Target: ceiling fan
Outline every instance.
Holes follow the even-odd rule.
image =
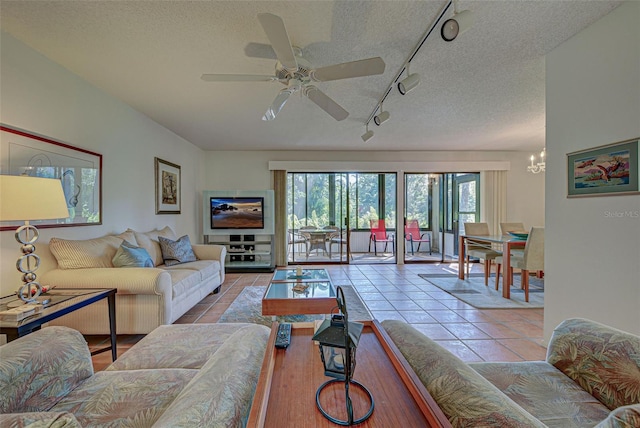
[[[201,79],[205,81],[223,82],[236,81],[246,82],[253,81],[275,81],[283,84],[287,87],[281,90],[267,110],[261,120],[269,121],[275,119],[291,95],[298,92],[305,96],[338,121],[344,120],[349,114],[346,110],[311,83],[314,82],[323,82],[342,79],[382,74],[385,68],[385,61],[378,57],[338,64],[314,69],[308,60],[302,56],[302,50],[292,45],[289,39],[283,20],[279,16],[268,13],[262,13],[257,16],[269,40],[278,60],[276,64],[274,75],[210,74],[202,74]]]

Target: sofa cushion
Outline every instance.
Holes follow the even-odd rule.
[[[72,412],[82,426],[139,427],[150,427],[162,414],[176,397],[196,374],[198,370],[180,369],[173,369],[161,370],[150,370],[116,371],[105,371],[97,373],[57,403],[52,410]]]
[[[190,270],[198,273],[201,281],[203,281],[214,276],[218,276],[221,268],[220,262],[216,260],[199,260],[197,261],[191,262],[170,266],[161,266],[159,267],[165,270],[172,270],[177,269]]]
[[[188,235],[184,235],[177,240],[170,239],[160,236],[158,238],[161,250],[163,260],[165,265],[170,266],[188,262],[192,262],[197,260],[192,248]]]
[[[384,328],[433,398],[454,427],[545,427],[542,423],[509,398],[457,357],[406,323],[395,320],[386,320],[381,323]]]
[[[134,245],[125,240],[121,244],[112,260],[114,267],[154,267],[153,261],[148,253],[145,249]]]
[[[531,414],[549,427],[568,428],[574,427],[593,426],[606,418],[610,410],[571,379],[551,365],[543,361],[532,362],[493,362],[469,363],[471,367]]]
[[[640,337],[590,320],[576,318],[563,321],[555,328],[547,349],[547,361],[576,382],[584,389],[595,397],[611,410],[627,405],[640,403]]]
[[[40,428],[82,428],[73,414],[66,412],[27,412],[23,413],[0,414],[0,427],[8,427],[15,428],[19,427]]]
[[[155,266],[163,264],[162,252],[159,244],[158,237],[161,236],[174,240],[176,239],[175,233],[173,231],[169,226],[167,226],[160,230],[155,230],[143,233],[130,230],[127,230],[134,233],[137,244],[149,253],[153,261]]]
[[[62,269],[72,269],[114,267],[112,260],[124,239],[130,242],[135,242],[135,236],[129,232],[125,232],[119,235],[109,235],[94,239],[80,240],[68,240],[54,237],[50,239],[49,246],[51,252],[57,260],[58,267]]]
[[[0,347],[0,413],[13,413],[47,411],[84,381],[93,375],[93,367],[90,353],[84,337],[77,331],[64,327],[47,327]]]
[[[172,288],[172,300],[179,296],[184,296],[189,293],[202,284],[200,277],[200,273],[198,271],[187,269],[167,269],[164,271],[168,272],[171,278]]]
[[[613,410],[605,420],[594,427],[596,428],[621,428],[640,427],[640,403],[632,405],[623,406]]]
[[[233,335],[238,338],[243,337],[240,341],[256,336],[269,336],[270,329],[262,325],[247,323],[222,323],[220,324],[196,324],[182,325],[178,324],[161,326],[151,332],[109,366],[106,370],[132,370],[152,368],[181,368],[200,369],[212,355],[216,353],[222,344],[226,342]]]
[[[269,335],[269,328],[260,328],[238,330],[228,338],[208,360],[198,373],[171,404],[157,422],[156,427],[243,427],[246,422],[257,383]]]

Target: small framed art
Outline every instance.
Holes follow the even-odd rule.
[[[181,214],[181,166],[155,157],[155,187],[156,209],[156,214]]]
[[[568,178],[568,197],[603,196],[611,195],[638,194],[640,185],[638,169],[639,162],[638,153],[639,138],[624,141],[567,154]]]

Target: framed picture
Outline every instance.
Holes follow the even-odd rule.
[[[155,186],[156,208],[156,214],[181,214],[181,168],[180,166],[155,157]]]
[[[0,123],[0,173],[4,175],[24,175],[38,177],[60,179],[69,212],[69,219],[31,221],[39,228],[97,225],[102,224],[102,155],[17,128]],[[24,222],[0,222],[0,230],[14,230]]]
[[[567,154],[568,176],[568,197],[600,196],[630,194],[638,194],[640,186],[638,168],[639,163],[638,152],[638,138]]]

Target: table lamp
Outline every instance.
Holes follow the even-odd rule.
[[[16,267],[21,274],[23,283],[17,291],[18,297],[26,303],[33,302],[42,293],[42,288],[38,282],[35,272],[39,267],[40,259],[35,253],[35,244],[39,236],[38,228],[28,222],[32,220],[38,220],[68,218],[69,214],[66,201],[60,180],[56,179],[25,176],[0,175],[0,221],[24,221],[24,225],[18,227],[15,233],[16,240],[22,245],[21,249],[22,255],[16,262]]]

